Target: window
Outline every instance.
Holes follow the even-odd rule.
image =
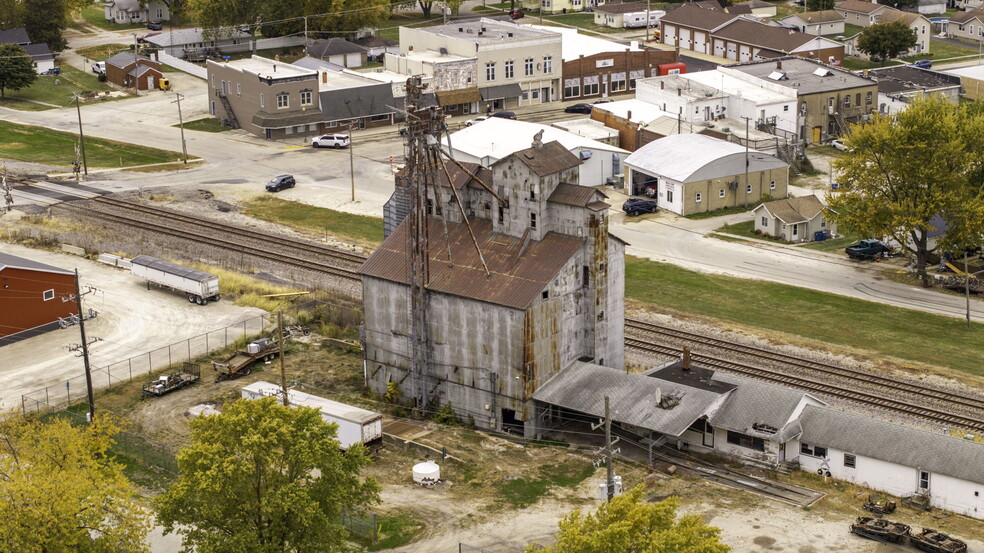
[[[728,430],[727,437],[727,442],[742,447],[759,451],[765,451],[765,443],[763,439]]]
[[[761,226],[766,227],[768,226],[768,218],[764,216],[761,219]]]
[[[277,109],[284,108],[289,108],[289,97],[288,93],[283,92],[277,94]]]
[[[645,78],[645,70],[634,70],[629,72],[629,89],[633,91],[636,87],[636,80]]]
[[[724,198],[725,196],[725,190],[723,189],[719,189],[719,198]]]
[[[668,204],[673,202],[673,190],[669,188],[666,192],[666,196]]]
[[[564,98],[574,98],[580,96],[580,79],[565,79],[564,88]]]
[[[751,193],[752,191],[752,186],[753,185],[749,184],[746,187],[746,193]]]
[[[923,490],[928,490],[930,482],[930,473],[925,471],[920,471],[919,476],[919,488]]]
[[[491,81],[495,81],[495,63],[486,63],[486,80]]]
[[[498,221],[501,225],[504,221],[504,208],[500,206],[499,208],[498,206]]]
[[[788,112],[789,110],[789,106],[788,104],[783,106],[783,110],[784,112]]]
[[[548,299],[549,299],[549,291],[545,290],[544,290],[541,295],[541,298],[545,300]]]
[[[43,292],[43,301],[49,301],[53,299],[54,299],[55,294],[54,293],[54,289],[50,289]]]
[[[776,181],[772,180],[770,183],[770,190],[775,190],[776,188]]]
[[[821,228],[825,228],[826,226],[826,220],[823,218],[821,218],[820,225]]]
[[[534,183],[530,185],[529,195],[529,199],[534,200],[536,199],[535,187]]]
[[[844,98],[843,99],[843,107],[846,108],[850,108],[851,106],[851,99],[849,94],[845,94]]]
[[[872,93],[870,90],[866,95],[866,105],[872,105],[873,100],[872,97]]]
[[[844,466],[850,468],[856,468],[856,457],[855,455],[844,453]]]
[[[514,61],[505,61],[505,78],[508,79],[514,78]]]
[[[585,264],[582,268],[582,287],[587,288],[589,285],[590,276],[589,278],[589,267]]]
[[[210,77],[211,81],[211,85],[212,85],[214,89],[216,87],[215,80],[215,76],[213,73]]]
[[[698,192],[695,195],[695,202],[697,203],[701,203],[702,199],[702,194]]]
[[[374,115],[369,117],[369,121],[374,122],[383,121],[387,121],[391,118],[390,114],[381,114],[379,115]]]
[[[240,83],[236,83],[236,90],[237,96],[241,96],[241,87]]]
[[[859,91],[855,96],[855,104],[858,108],[859,107],[861,106],[861,94]]]
[[[216,110],[215,103],[216,102],[212,101],[210,103],[210,114],[214,116],[216,115]]]
[[[260,93],[259,98],[259,104],[261,108],[265,106],[264,95],[263,93]]]
[[[826,458],[827,454],[827,448],[824,447],[814,446],[805,443],[801,443],[801,448],[800,453],[806,455],[814,457],[822,458]]]
[[[527,76],[532,76],[534,72],[534,62],[533,58],[526,58],[524,61],[524,74]]]
[[[599,94],[599,82],[600,80],[598,74],[593,76],[588,76],[584,78],[583,89],[583,95],[587,96]]]
[[[300,103],[302,106],[311,105],[313,102],[313,92],[309,90],[302,90],[300,93]]]
[[[530,217],[530,227],[531,229],[535,229],[537,228],[536,223],[536,214],[531,212]]]
[[[831,98],[828,98],[828,108],[833,108],[834,104],[834,100],[835,101],[833,97],[829,97]]]
[[[546,74],[552,74],[552,56],[545,56],[543,63],[543,72]]]
[[[610,81],[610,92],[615,92],[626,91],[626,75],[623,71],[623,73],[615,73],[611,74]]]

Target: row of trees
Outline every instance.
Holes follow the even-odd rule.
[[[71,20],[74,14],[91,3],[87,0],[0,0],[0,29],[6,29],[24,27],[33,43],[46,43],[51,51],[56,52],[64,50],[67,45],[62,35],[62,31]]]
[[[342,510],[353,512],[378,502],[380,487],[373,479],[359,476],[370,460],[362,446],[354,446],[341,453],[334,424],[325,423],[316,409],[283,407],[275,398],[229,403],[222,413],[191,420],[191,443],[178,454],[179,478],[153,502],[154,512],[145,506],[111,454],[114,436],[121,428],[106,416],[97,416],[91,425],[76,428],[63,418],[46,423],[12,413],[0,419],[0,515],[0,550],[24,553],[147,553],[146,537],[155,518],[167,531],[181,533],[186,551],[205,553],[321,553],[346,550],[345,531],[340,524]],[[590,553],[616,551],[675,553],[726,553],[730,548],[720,543],[718,530],[710,527],[696,514],[677,515],[676,501],[645,503],[641,486],[586,514],[577,510],[561,522],[556,545],[543,551],[547,553]]]
[[[283,0],[276,2],[260,0],[185,0],[186,11],[198,25],[207,29],[227,28],[247,24],[253,33],[258,32],[264,36],[271,37],[302,33],[305,29],[305,16],[307,19],[307,29],[314,31],[328,31],[341,35],[352,33],[362,28],[380,26],[390,16],[390,0]]]
[[[831,199],[832,217],[844,228],[866,236],[889,237],[909,252],[915,260],[917,273],[925,285],[929,284],[926,268],[933,254],[984,246],[984,109],[980,102],[954,104],[941,97],[925,97],[914,101],[906,110],[893,117],[878,117],[869,124],[854,127],[844,142],[849,151],[834,163],[834,169],[844,183],[841,193]],[[943,232],[934,245],[930,241],[931,234]]]

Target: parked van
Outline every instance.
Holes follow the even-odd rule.
[[[315,138],[311,141],[314,148],[325,147],[342,148],[350,146],[350,139],[349,135],[343,134],[327,134]]]

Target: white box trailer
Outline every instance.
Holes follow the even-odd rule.
[[[149,256],[144,255],[132,258],[130,270],[133,275],[147,279],[150,282],[185,293],[190,302],[205,305],[209,301],[216,301],[220,300],[218,276],[182,266]]]
[[[315,408],[319,410],[324,421],[338,424],[337,437],[343,450],[356,443],[361,442],[366,445],[372,445],[382,440],[382,414],[334,401],[295,390],[288,390],[288,399],[291,406],[302,406]],[[266,397],[279,397],[281,390],[280,386],[269,382],[257,381],[243,388],[241,397],[245,399],[260,399]]]

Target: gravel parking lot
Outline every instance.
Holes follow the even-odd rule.
[[[259,309],[238,307],[228,302],[211,303],[204,307],[189,303],[181,294],[155,288],[148,290],[144,281],[133,276],[128,272],[72,255],[36,250],[2,242],[0,251],[71,270],[78,267],[83,288],[93,286],[99,290],[87,296],[83,307],[95,309],[99,316],[85,325],[89,341],[99,338],[90,348],[92,368],[96,368],[150,351],[261,314]],[[76,353],[68,351],[68,346],[80,343],[78,326],[52,332],[0,348],[0,408],[20,407],[22,394],[51,386],[60,386],[59,391],[64,390],[64,381],[83,375],[83,363]],[[71,394],[84,394],[84,388],[75,389],[74,382]],[[94,385],[98,387],[106,385],[95,380]]]

